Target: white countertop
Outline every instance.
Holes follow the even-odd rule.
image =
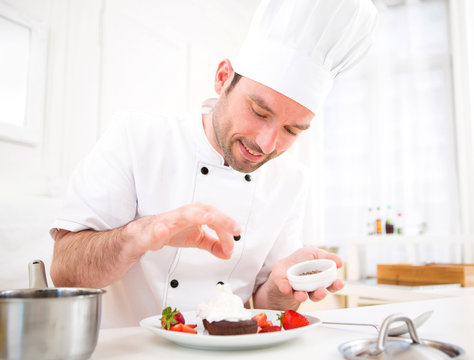
[[[182,347],[166,340],[141,327],[136,327],[101,330],[97,347],[91,359],[95,360],[102,359],[151,359],[155,360],[160,359],[247,359],[272,360],[284,358],[293,359],[312,356],[316,359],[344,359],[338,350],[338,346],[345,342],[365,338],[375,338],[377,334],[375,329],[370,327],[322,325],[306,332],[297,338],[272,347],[249,350],[228,351],[200,350]],[[393,313],[402,313],[412,318],[428,310],[434,310],[434,314],[418,331],[420,338],[435,340],[451,343],[462,347],[466,352],[466,356],[462,359],[474,359],[474,296],[465,296],[364,307],[315,312],[311,314],[317,316],[323,321],[367,322],[380,324],[385,317]]]

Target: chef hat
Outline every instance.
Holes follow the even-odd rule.
[[[271,88],[298,102],[316,114],[320,109],[331,88],[335,77],[359,60],[366,52],[371,44],[371,36],[375,23],[376,9],[370,0],[262,0],[255,14],[245,41],[237,57],[233,63],[233,67],[236,72]]]

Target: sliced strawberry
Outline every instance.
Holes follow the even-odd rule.
[[[180,323],[173,325],[168,329],[171,331],[182,332],[183,328],[184,325]]]
[[[182,332],[188,333],[197,334],[197,330],[194,328],[187,325],[183,325],[182,330]]]
[[[185,325],[192,328],[196,328],[197,326],[197,324],[187,324]]]
[[[267,321],[261,324],[260,326],[261,328],[265,328],[273,326],[273,325],[272,321],[268,320]]]
[[[194,328],[187,325],[184,325],[180,323],[179,323],[170,327],[171,332],[172,331],[188,333],[197,334],[197,332]]]
[[[262,328],[258,333],[263,333],[274,332],[281,331],[281,327],[279,326],[273,325],[275,326],[270,326]]]
[[[279,315],[278,318],[281,322],[281,326],[286,330],[297,328],[309,325],[309,320],[304,316],[295,311],[291,310],[287,310]]]
[[[251,318],[254,319],[256,321],[258,326],[261,327],[261,325],[267,321],[267,317],[266,313],[263,312],[258,314]]]

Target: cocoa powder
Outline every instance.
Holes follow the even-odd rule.
[[[323,272],[318,270],[314,270],[310,272],[307,272],[299,274],[299,276],[311,275],[316,274],[321,272]]]

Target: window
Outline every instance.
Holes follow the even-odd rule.
[[[345,238],[367,234],[368,208],[380,207],[384,218],[387,205],[391,205],[395,215],[402,213],[404,234],[414,235],[424,230],[427,234],[440,235],[458,233],[460,228],[454,134],[451,79],[450,49],[448,31],[448,6],[446,0],[431,0],[389,1],[376,1],[379,11],[378,28],[374,45],[361,63],[337,80],[326,104],[324,126],[325,210],[325,240],[328,244],[342,246]]]
[[[0,58],[0,84],[0,106],[3,110],[0,122],[24,127],[27,93],[27,83],[29,48],[29,29],[0,16],[0,49],[2,49],[2,55]]]
[[[0,139],[28,145],[36,145],[40,142],[42,133],[46,69],[46,58],[47,30],[45,25],[30,19],[20,13],[14,8],[0,2],[0,133]]]

